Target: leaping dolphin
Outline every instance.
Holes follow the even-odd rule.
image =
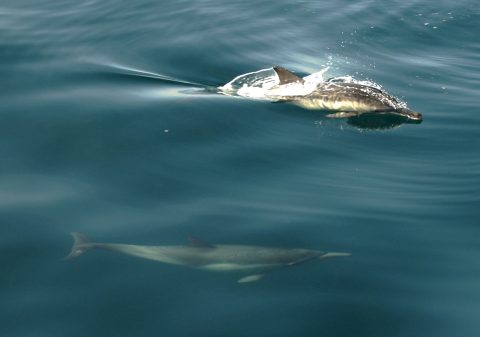
[[[384,115],[400,117],[406,121],[418,123],[422,121],[422,115],[407,108],[405,103],[390,95],[385,91],[373,86],[338,78],[323,81],[323,74],[328,68],[320,72],[309,75],[303,78],[280,66],[274,66],[273,68],[265,69],[259,71],[238,76],[227,84],[218,88],[220,93],[255,98],[265,99],[275,102],[288,102],[307,109],[323,110],[330,112],[326,117],[335,118],[343,118],[358,117],[365,114],[372,115]],[[276,79],[268,77],[259,79],[255,78],[251,85],[245,80],[253,74],[258,74],[269,70],[273,69]]]
[[[70,253],[65,260],[74,258],[93,248],[103,249],[161,262],[192,267],[200,269],[215,271],[233,271],[246,272],[247,276],[240,278],[238,283],[253,282],[262,278],[264,273],[268,270],[297,265],[308,261],[343,256],[350,256],[350,253],[326,253],[321,251],[305,249],[291,249],[255,246],[237,245],[211,245],[194,238],[190,238],[190,246],[143,246],[139,245],[91,242],[85,235],[78,233],[71,233],[75,242]]]
[[[305,108],[331,111],[332,113],[326,116],[334,118],[353,117],[368,113],[376,113],[398,115],[414,121],[422,121],[422,115],[405,107],[398,99],[379,89],[369,86],[357,83],[344,82],[338,81],[324,81],[319,83],[313,91],[303,96],[282,96],[278,97],[278,101],[288,101]],[[278,77],[280,82],[279,86],[294,83],[304,84],[305,80],[282,67],[275,66],[273,68]]]

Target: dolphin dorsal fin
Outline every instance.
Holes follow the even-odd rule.
[[[197,237],[189,235],[188,237],[189,245],[193,247],[204,248],[215,248],[215,246],[208,243],[202,240]]]
[[[296,75],[288,70],[282,67],[278,66],[274,66],[273,69],[277,75],[279,79],[280,83],[279,82],[280,85],[297,82],[302,83],[304,83],[304,80],[300,77]]]

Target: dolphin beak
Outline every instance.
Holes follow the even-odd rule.
[[[410,120],[415,121],[422,121],[423,118],[421,113],[416,112],[405,108],[404,109],[400,109],[399,112],[400,115],[405,117]]]
[[[319,255],[319,259],[329,258],[336,257],[346,257],[351,256],[351,253],[335,252],[329,252],[331,253],[326,253],[320,256]]]

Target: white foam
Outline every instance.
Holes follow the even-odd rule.
[[[244,74],[238,76],[223,86],[219,87],[222,93],[229,95],[235,95],[245,97],[258,99],[275,100],[280,97],[297,96],[303,96],[308,94],[315,90],[319,83],[323,82],[323,75],[328,69],[328,67],[320,71],[307,76],[303,78],[304,83],[296,82],[280,85],[280,81],[275,71],[271,68],[262,69],[257,71]]]

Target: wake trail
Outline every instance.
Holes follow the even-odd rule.
[[[109,69],[108,73],[112,74],[116,74],[140,78],[148,78],[179,85],[198,87],[204,88],[210,86],[203,84],[194,82],[180,79],[166,75],[161,74],[125,65],[116,62],[108,61],[103,61],[89,60],[88,63],[95,66],[101,67],[105,71]]]

